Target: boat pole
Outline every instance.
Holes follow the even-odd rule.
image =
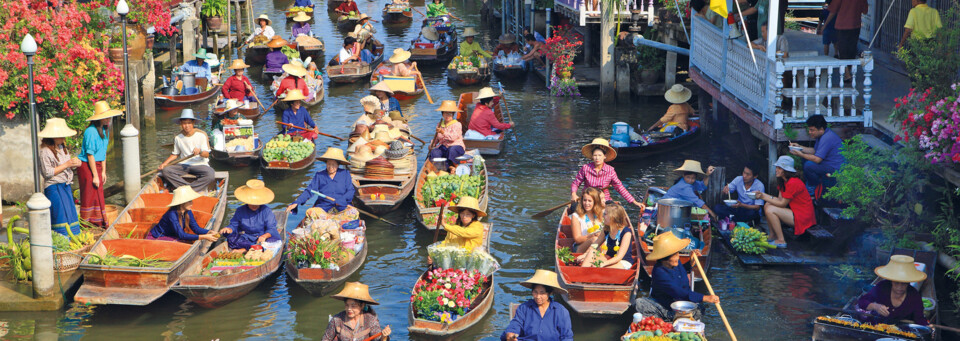
[[[708,279],[704,270],[701,265],[696,252],[692,252],[691,256],[697,268],[700,272],[710,294],[716,296],[712,287]],[[722,309],[720,302],[719,301],[715,304],[721,317],[726,329],[730,336],[731,340],[738,341]]]

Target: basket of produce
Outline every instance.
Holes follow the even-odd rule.
[[[874,324],[858,321],[852,318],[846,317],[819,316],[814,322],[814,334],[824,337],[843,339],[851,338],[862,339],[878,339],[886,337],[893,337],[911,340],[920,340],[921,338],[916,334],[912,332],[902,330],[895,325],[887,324]]]
[[[686,331],[674,330],[674,324],[653,316],[644,317],[640,322],[631,323],[627,332],[621,337],[621,341],[707,341],[702,333]]]
[[[103,233],[103,229],[97,228],[82,231],[80,234],[67,236],[57,233],[52,233],[54,264],[54,269],[58,272],[65,272],[77,269],[82,260],[85,253],[89,252],[93,245]]]
[[[273,257],[275,251],[266,249],[258,249],[252,248],[245,252],[226,252],[214,255],[213,259],[209,262],[201,273],[202,276],[215,276],[232,274],[241,272],[262,265]]]
[[[300,161],[314,153],[315,145],[311,141],[303,139],[296,139],[300,141],[294,141],[290,135],[281,134],[268,141],[262,153],[265,161],[270,162],[280,161],[290,163]]]
[[[464,196],[468,196],[476,198],[480,197],[483,184],[483,177],[479,175],[452,175],[442,170],[439,174],[431,172],[426,175],[427,179],[422,187],[422,204],[426,207],[436,207],[443,206],[448,203],[454,203],[458,202],[460,197]]]

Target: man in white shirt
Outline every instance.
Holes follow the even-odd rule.
[[[274,29],[270,25],[272,21],[269,18],[266,14],[261,14],[256,20],[258,27],[254,31],[245,41],[246,44],[249,44],[255,37],[259,35],[263,35],[267,40],[271,39],[275,34]]]
[[[187,108],[183,110],[180,117],[176,118],[181,128],[181,133],[175,137],[172,154],[158,167],[161,177],[174,188],[186,185],[190,186],[199,193],[203,193],[214,180],[215,171],[209,165],[208,160],[210,151],[209,140],[206,134],[198,130],[194,126],[196,119],[192,109]],[[188,182],[182,177],[186,174],[191,174],[197,177],[196,181]],[[175,159],[194,156],[175,165],[170,165]]]
[[[341,65],[351,62],[359,62],[363,65],[370,64],[373,60],[372,53],[368,50],[362,48],[355,37],[351,35],[344,39],[344,44],[339,53],[338,58]]]

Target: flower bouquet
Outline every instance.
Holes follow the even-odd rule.
[[[417,318],[447,323],[452,322],[470,311],[474,300],[480,297],[489,281],[489,277],[475,270],[446,269],[438,268],[426,273],[415,285],[411,297],[414,313]]]
[[[314,231],[306,236],[292,239],[287,246],[287,254],[288,260],[297,264],[297,268],[318,268],[339,270],[339,266],[346,264],[355,256],[354,250],[343,246],[339,239],[335,240],[323,235],[318,231]]]
[[[489,275],[500,269],[498,262],[488,253],[478,248],[472,251],[465,250],[456,246],[446,246],[441,242],[428,246],[428,253],[438,267],[449,269],[460,269],[470,271],[478,271],[484,275]]]

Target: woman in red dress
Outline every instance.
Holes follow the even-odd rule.
[[[250,66],[240,59],[234,59],[229,69],[234,70],[234,75],[227,78],[222,87],[222,94],[225,99],[234,99],[241,102],[245,100],[250,101],[254,101],[253,89],[251,81],[244,75],[244,70]]]
[[[765,200],[764,212],[774,239],[772,244],[780,248],[787,248],[781,225],[785,224],[794,226],[794,235],[800,235],[816,223],[812,201],[804,183],[799,177],[794,166],[795,160],[788,156],[780,156],[775,164],[778,190],[781,194],[777,197],[757,191],[757,199]]]

